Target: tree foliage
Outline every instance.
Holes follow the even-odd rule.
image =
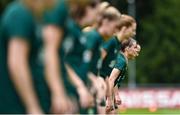
[[[138,72],[137,70],[138,82],[143,83],[179,83],[180,81],[179,74],[180,76],[180,52],[179,54],[180,42],[179,36],[180,30],[180,15],[179,11],[180,1],[178,0],[152,0],[154,5],[150,8],[153,8],[151,14],[147,14],[146,16],[142,17],[138,20],[139,24],[138,39],[141,44],[142,48],[142,50],[141,54],[137,60]],[[141,11],[143,9],[137,9]],[[145,2],[144,0],[144,4],[146,4]],[[146,9],[142,12],[143,13]]]

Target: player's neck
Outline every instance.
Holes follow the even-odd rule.
[[[106,31],[105,33],[104,27],[99,27],[97,30],[103,38],[105,40],[107,38],[109,38],[109,36],[106,36]]]

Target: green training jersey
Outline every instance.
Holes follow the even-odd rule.
[[[121,46],[121,44],[118,39],[118,38],[114,36],[115,37],[110,38],[110,40],[102,44],[104,45],[100,46],[105,50],[107,54],[104,60],[103,61],[102,65],[100,69],[100,77],[101,75],[104,79],[105,78],[110,75],[111,72],[113,68],[113,66],[116,60],[117,55],[120,50]]]
[[[66,45],[66,37],[69,33],[69,31],[67,25],[68,22],[67,21],[69,18],[69,9],[68,4],[66,0],[61,0],[54,8],[47,12],[46,11],[45,20],[47,25],[54,25],[58,27],[63,30],[64,34],[63,33],[63,37],[61,41],[62,41],[60,45],[59,52],[58,51],[60,62],[61,70],[60,70],[62,74],[62,76],[66,90],[69,96],[70,95],[76,95],[75,89],[70,82],[68,78],[67,72],[65,67],[65,63],[66,51],[68,49],[69,45]]]
[[[96,76],[98,73],[97,64],[99,59],[101,56],[100,47],[103,42],[103,38],[100,34],[96,29],[91,30],[93,31],[87,32],[85,33],[87,41],[86,44],[87,52],[88,50],[91,56],[91,59],[89,59],[89,68],[88,66],[89,71],[95,74]]]
[[[36,19],[32,12],[26,7],[23,3],[15,1],[7,7],[2,17],[1,25],[0,48],[0,70],[1,68],[0,77],[0,113],[25,113],[25,109],[21,101],[16,92],[13,84],[11,80],[10,79],[10,75],[7,64],[7,58],[8,45],[11,39],[15,39],[17,38],[25,40],[29,45],[30,46],[29,61],[30,68],[33,79],[35,89],[39,99],[41,106],[46,113],[49,111],[50,106],[48,89],[44,78],[42,66],[43,64],[43,55],[38,55],[44,53],[38,53],[43,51],[41,32],[43,25],[43,20]]]
[[[65,62],[69,64],[73,69],[81,78],[82,80],[86,82],[87,80],[86,72],[82,70],[81,71],[81,67],[83,63],[83,60],[84,62],[83,56],[85,49],[86,38],[85,37],[82,31],[82,29],[74,20],[70,19],[69,19],[67,23],[67,30],[68,32],[65,38],[65,40],[63,44],[63,45],[65,52]]]
[[[49,112],[50,104],[50,97],[49,90],[45,81],[44,76],[44,49],[42,37],[42,29],[45,24],[53,24],[59,26],[65,30],[65,23],[68,16],[68,8],[66,3],[65,0],[61,0],[57,5],[57,6],[51,9],[44,15],[43,19],[35,19],[31,11],[28,10],[22,3],[16,2],[15,2],[8,7],[2,18],[1,28],[0,45],[0,70],[2,70],[0,73],[0,103],[0,113],[25,113],[25,110],[21,101],[17,95],[13,85],[12,84],[10,79],[9,78],[9,72],[7,66],[7,49],[10,38],[19,37],[27,41],[31,48],[30,53],[29,61],[31,70],[32,73],[36,91],[37,95],[38,93],[38,98],[43,109],[47,114]],[[63,65],[64,60],[61,60],[61,68],[63,72],[63,76],[67,76],[66,75],[64,64]],[[59,54],[61,58],[64,57],[64,53],[61,47],[59,50]],[[66,82],[69,80],[64,80],[66,84],[71,84]],[[73,87],[69,88],[67,89],[73,89],[71,88]],[[66,79],[66,77],[62,78]],[[69,85],[65,86],[69,87]],[[4,92],[6,93],[1,93]]]
[[[45,15],[45,20],[47,24],[52,24],[57,26],[64,30],[65,30],[66,22],[66,21],[69,16],[69,9],[68,4],[66,0],[62,0],[58,2],[56,6],[48,10]]]
[[[120,72],[120,73],[118,77],[115,81],[115,86],[116,84],[119,88],[122,81],[123,79],[124,81],[126,70],[127,72],[127,62],[125,57],[122,53],[118,53],[117,58],[115,64],[113,68],[115,68],[121,71]]]

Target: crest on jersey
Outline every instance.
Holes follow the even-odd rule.
[[[115,55],[118,51],[116,48],[114,51]]]
[[[67,36],[64,41],[63,44],[63,46],[65,53],[68,53],[73,49],[74,45],[73,37],[71,36]]]
[[[112,68],[115,66],[116,61],[114,60],[110,62],[109,67]]]
[[[88,39],[84,36],[81,36],[80,39],[80,43],[84,45],[86,44],[87,40]]]
[[[90,50],[86,50],[85,52],[84,50],[83,57],[83,62],[87,63],[91,61],[92,53]]]

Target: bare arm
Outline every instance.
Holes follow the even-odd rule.
[[[71,82],[76,88],[78,90],[82,88],[86,88],[85,84],[84,83],[80,78],[68,64],[66,64],[66,68]]]
[[[94,103],[92,95],[90,93],[84,83],[80,78],[70,66],[66,64],[66,68],[71,82],[76,88],[77,91],[80,97],[80,102],[82,107],[86,108],[92,106]]]
[[[107,51],[106,50],[102,48],[101,51],[101,58],[104,60],[107,55]]]
[[[109,88],[108,95],[109,97],[112,96],[114,84],[115,81],[118,77],[120,73],[120,70],[115,68],[114,68],[111,73],[109,79],[109,84],[108,82]]]
[[[55,113],[65,113],[66,110],[67,112],[68,107],[67,103],[66,94],[62,77],[63,77],[61,71],[61,61],[58,51],[60,47],[61,42],[63,34],[63,31],[59,28],[53,25],[48,25],[50,26],[45,27],[43,31],[44,40],[45,44],[45,69],[46,79],[48,86],[49,86],[52,97],[51,99],[52,103],[52,112]]]
[[[28,113],[42,113],[41,109],[39,105],[37,97],[34,90],[33,84],[32,77],[29,66],[28,60],[29,56],[29,52],[30,48],[28,43],[24,40],[17,38],[13,38],[10,42],[8,46],[8,66],[11,74],[11,78],[19,95],[21,98],[26,108]]]
[[[58,52],[60,45],[62,37],[63,31],[58,28],[54,26],[48,26],[46,27],[45,27],[43,32],[45,45],[45,70],[47,82],[51,91],[52,95],[60,95],[65,94],[64,85],[62,80],[60,62],[60,57],[58,53]]]
[[[92,73],[93,72],[88,72],[88,79],[94,84],[92,85],[96,85],[97,81],[97,76]]]

